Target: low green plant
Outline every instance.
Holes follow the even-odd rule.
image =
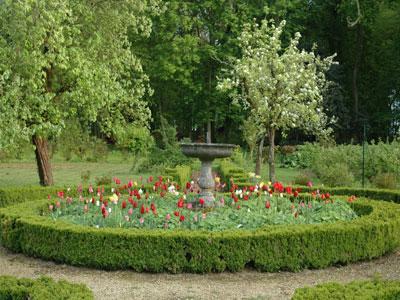
[[[112,183],[112,179],[111,176],[107,175],[102,175],[104,176],[96,177],[95,178],[95,182],[96,186],[109,185]]]
[[[323,183],[329,186],[335,187],[336,186],[351,186],[355,180],[353,175],[350,171],[348,166],[343,163],[335,163],[335,164],[324,166],[317,170],[318,177],[320,178]]]
[[[206,272],[239,271],[249,264],[261,271],[274,271],[285,270],[296,271],[306,268],[323,268],[330,265],[343,264],[378,257],[397,248],[400,244],[400,207],[396,204],[380,201],[358,199],[351,204],[353,209],[362,216],[351,221],[341,221],[330,224],[308,224],[265,226],[255,230],[229,230],[218,232],[182,229],[167,231],[158,229],[112,228],[97,228],[71,224],[63,221],[57,222],[39,214],[48,209],[49,200],[31,201],[0,209],[0,239],[3,246],[15,252],[68,264],[106,269],[131,269],[136,271],[161,272]]]
[[[85,170],[87,171],[82,171],[81,174],[81,179],[83,183],[88,183],[88,180],[89,182],[91,175],[91,171],[89,170]]]
[[[312,179],[315,175],[309,170],[306,170],[302,171],[295,177],[294,182],[296,185],[300,185],[305,186],[310,182],[312,182]]]
[[[63,280],[57,282],[48,277],[41,277],[37,279],[18,278],[9,276],[0,276],[0,299],[18,299],[45,300],[52,299],[56,300],[73,299],[79,299],[83,300],[88,299],[93,299],[93,294],[84,284],[73,284]]]
[[[397,179],[395,174],[393,173],[380,173],[378,174],[372,178],[372,182],[376,187],[384,189],[396,189],[397,187]]]
[[[197,194],[186,194],[186,200],[170,193],[162,197],[158,195],[150,195],[148,199],[142,198],[136,201],[114,200],[102,205],[97,196],[94,201],[83,202],[78,199],[71,199],[67,201],[58,200],[59,206],[53,201],[48,216],[57,221],[61,220],[75,224],[98,227],[149,228],[149,229],[160,228],[168,229],[183,228],[194,230],[220,231],[230,229],[255,229],[267,225],[304,224],[332,223],[339,221],[348,221],[358,217],[347,203],[342,201],[318,201],[310,196],[306,198],[275,197],[265,197],[243,194],[235,200],[230,197],[217,196],[218,207],[209,208],[205,207],[201,210],[194,210],[193,207],[201,201]]]
[[[297,289],[296,290],[292,300],[322,300],[329,299],[333,300],[352,299],[357,299],[361,300],[368,299],[391,300],[400,299],[400,281],[386,281],[375,279],[376,280],[360,281],[354,281],[350,283],[344,284],[333,282],[321,284],[314,287],[308,287]]]

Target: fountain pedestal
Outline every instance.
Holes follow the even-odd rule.
[[[199,186],[201,190],[199,196],[205,200],[205,206],[214,206],[215,202],[214,193],[213,193],[215,185],[214,179],[212,175],[212,163],[214,159],[219,158],[223,158],[231,156],[233,150],[236,146],[231,144],[193,143],[183,143],[180,144],[183,154],[189,157],[195,157],[200,159],[201,163],[201,171],[199,181]]]

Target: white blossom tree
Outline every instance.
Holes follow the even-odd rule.
[[[249,110],[249,119],[257,125],[259,140],[258,154],[256,168],[256,175],[260,174],[262,154],[262,146],[266,136],[269,140],[269,176],[271,181],[275,181],[274,149],[275,145],[275,136],[277,131],[284,133],[293,128],[299,128],[316,135],[328,133],[331,129],[327,129],[328,120],[322,109],[323,98],[322,93],[327,84],[325,73],[331,66],[335,55],[323,59],[314,53],[314,49],[309,52],[298,47],[301,35],[297,32],[286,47],[281,39],[282,34],[285,24],[283,20],[277,27],[273,21],[264,20],[260,25],[256,23],[246,25],[240,37],[240,45],[242,52],[242,57],[234,62],[232,68],[226,77],[220,80],[218,87],[222,90],[232,91],[231,95],[235,101],[241,104],[244,108]]]

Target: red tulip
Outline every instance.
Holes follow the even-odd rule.
[[[203,198],[200,198],[199,200],[199,204],[202,205],[204,205],[205,201]]]
[[[184,215],[181,215],[180,217],[180,221],[183,222],[185,219]]]
[[[181,215],[180,214],[178,211],[174,211],[174,215],[177,216]]]
[[[124,199],[124,201],[122,201],[122,209],[125,209],[127,207],[127,203]]]
[[[141,214],[144,214],[145,212],[145,208],[143,204],[142,205],[140,211]]]
[[[184,204],[183,198],[180,198],[178,202],[177,201],[177,205],[179,208],[183,208]]]
[[[268,209],[271,207],[270,201],[266,201],[265,207]]]

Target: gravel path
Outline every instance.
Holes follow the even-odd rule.
[[[43,275],[49,276],[55,279],[63,279],[78,283],[84,283],[94,291],[96,299],[289,299],[296,288],[331,281],[347,282],[357,279],[367,279],[372,277],[376,274],[380,274],[383,278],[400,280],[400,250],[390,255],[372,261],[353,264],[343,267],[333,267],[321,270],[306,270],[299,273],[282,272],[278,273],[262,273],[250,270],[237,273],[208,274],[204,275],[194,274],[159,274],[137,273],[130,271],[114,271],[110,272],[57,264],[12,253],[5,249],[0,247],[0,275],[13,275],[19,277],[37,277]]]

